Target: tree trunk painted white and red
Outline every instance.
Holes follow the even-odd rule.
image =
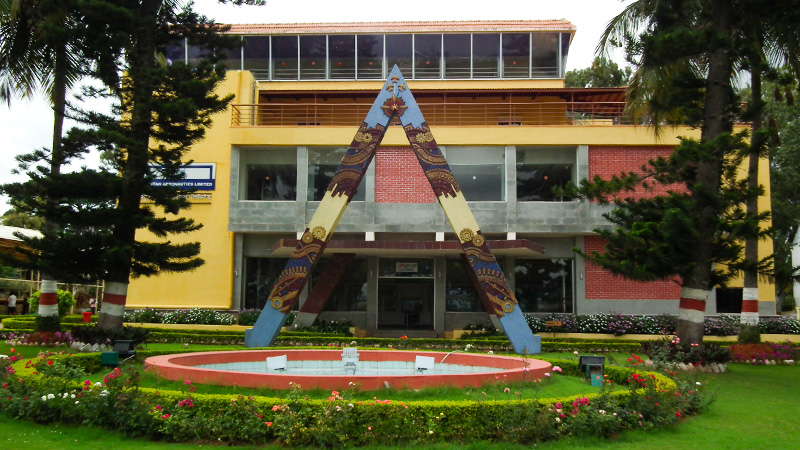
[[[56,317],[59,315],[58,308],[57,285],[57,280],[43,279],[41,283],[41,288],[37,315],[43,317]]]
[[[706,303],[709,296],[709,291],[695,288],[683,287],[681,290],[681,296],[679,304],[677,335],[681,338],[683,342],[701,344],[704,333],[704,322]]]
[[[98,320],[98,327],[109,329],[121,328],[124,321],[124,315],[127,296],[128,283],[112,282],[107,282],[104,291],[103,299]]]
[[[743,290],[743,295],[741,317],[740,323],[743,325],[755,326],[759,324],[758,287],[745,287]]]

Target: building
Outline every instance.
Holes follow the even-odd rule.
[[[229,60],[230,73],[220,91],[237,96],[230,110],[218,115],[205,140],[192,150],[193,167],[187,171],[187,184],[202,189],[193,195],[190,216],[205,225],[203,229],[181,239],[202,241],[205,265],[195,272],[136,280],[130,286],[127,307],[244,309],[263,306],[273,285],[309,221],[343,155],[394,64],[400,68],[525,313],[577,312],[677,313],[680,288],[673,282],[635,283],[616,277],[576,256],[573,247],[589,251],[604,246],[592,230],[608,225],[601,217],[608,207],[553,195],[552,187],[598,174],[607,175],[637,169],[651,157],[668,154],[681,136],[699,136],[697,129],[666,130],[658,140],[651,129],[627,124],[623,112],[624,88],[564,89],[565,65],[575,27],[566,20],[547,21],[401,22],[384,23],[233,25],[231,33],[242,36],[243,48]],[[441,335],[446,331],[489,321],[462,263],[458,243],[399,125],[389,129],[355,197],[345,212],[300,302],[317,288],[328,297],[321,319],[346,320],[374,335]],[[736,312],[741,303],[741,287],[721,290],[708,303],[707,313]],[[758,287],[762,314],[774,314],[774,293],[771,284]],[[199,50],[179,42],[167,55],[170,60],[195,57]],[[772,253],[771,241],[761,243],[760,254]]]

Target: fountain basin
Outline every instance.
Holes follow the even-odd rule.
[[[305,389],[345,390],[351,383],[357,383],[361,389],[371,390],[384,388],[386,384],[395,389],[416,389],[441,386],[461,387],[479,387],[500,379],[505,382],[540,379],[551,370],[552,365],[544,361],[519,357],[466,353],[378,350],[359,350],[359,359],[355,375],[334,372],[337,365],[344,366],[341,360],[342,350],[259,350],[204,352],[164,355],[151,357],[145,360],[145,369],[166,379],[178,381],[189,380],[196,383],[285,390],[290,388],[290,383],[299,384]],[[287,372],[293,367],[300,370],[295,373],[267,372],[265,358],[286,355],[288,363]],[[413,366],[416,356],[434,357],[434,366],[430,373],[414,371]],[[459,366],[463,368],[463,373],[453,373]],[[409,362],[413,369],[408,372]]]

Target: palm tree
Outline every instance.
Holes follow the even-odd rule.
[[[82,73],[77,47],[78,39],[73,31],[77,22],[71,14],[75,2],[58,0],[0,0],[0,99],[10,102],[14,96],[27,97],[41,90],[48,95],[53,108],[54,120],[50,153],[50,176],[58,176],[65,159],[61,144],[66,107],[66,93],[79,79]],[[56,281],[46,274],[42,274],[42,283],[39,312],[40,317],[58,317],[56,286]],[[45,224],[46,229],[55,229],[57,224],[50,222]]]

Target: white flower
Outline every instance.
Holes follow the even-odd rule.
[[[606,411],[601,409],[597,411],[600,412],[598,413],[605,415],[606,413]]]
[[[493,355],[493,350],[492,352],[491,350],[487,352],[489,355]]]
[[[71,394],[70,397],[71,399],[75,399],[76,398],[75,394]]]
[[[700,383],[699,381],[695,383],[697,386],[701,386],[701,381]]]
[[[434,433],[433,430],[429,430],[429,435],[432,435]]]
[[[62,395],[62,399],[66,399],[67,398],[69,394],[67,393],[63,393]]]
[[[557,423],[561,423],[561,419],[558,417],[556,417],[555,420]]]
[[[98,382],[97,382],[93,385],[96,386],[102,386],[102,383]]]
[[[44,395],[40,398],[44,401],[48,400],[47,399],[47,396],[45,395]]]
[[[79,401],[75,401],[76,406],[78,403],[79,405]]]
[[[52,394],[48,394],[47,397],[49,399],[54,399],[55,397],[55,395],[51,393]]]
[[[572,353],[576,356],[580,355],[579,354],[579,353],[577,350]]]
[[[102,390],[99,395],[102,397],[104,397],[108,395],[108,391],[106,390]]]
[[[8,355],[0,354],[0,359],[8,359]]]

